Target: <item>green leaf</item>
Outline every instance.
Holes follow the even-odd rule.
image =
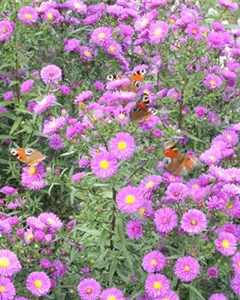
[[[100,253],[102,253],[104,251],[107,238],[108,234],[107,230],[104,228],[101,232],[99,240],[100,240]]]
[[[118,260],[114,259],[113,260],[110,267],[109,272],[109,281],[111,284],[115,271],[116,273],[117,267],[117,261]]]
[[[19,126],[23,119],[23,117],[18,117],[15,121],[10,131],[9,135],[12,135],[16,130],[17,128],[18,130]]]

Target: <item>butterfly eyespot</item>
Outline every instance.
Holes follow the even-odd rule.
[[[12,155],[15,156],[18,154],[18,150],[14,148],[12,148],[9,150]]]
[[[144,75],[146,72],[146,70],[142,69],[144,70],[141,70],[139,71],[141,75]]]
[[[25,150],[26,155],[30,156],[33,152],[34,150],[30,148]]]
[[[147,94],[143,94],[142,99],[144,101],[148,100],[148,98],[149,98]]]
[[[172,161],[171,158],[167,157],[163,159],[163,164],[165,165],[169,165],[171,162]]]
[[[140,88],[141,84],[139,81],[137,81],[134,83],[137,88]]]
[[[108,75],[107,78],[107,80],[112,81],[114,78],[114,76],[112,75]]]

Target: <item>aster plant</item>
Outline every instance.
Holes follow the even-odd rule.
[[[41,298],[47,299],[116,300],[235,300],[240,296],[240,255],[238,243],[240,239],[240,171],[239,167],[240,101],[240,32],[237,23],[239,5],[236,0],[197,1],[148,0],[84,1],[80,0],[26,1],[1,1],[0,6],[0,91],[1,145],[0,162],[1,166],[0,187],[0,299],[21,300]],[[183,153],[196,158],[199,167],[182,177],[166,171],[163,148],[166,141],[176,143]],[[139,102],[143,94],[148,97],[150,115],[145,121],[137,122],[130,118],[132,110],[141,111],[143,104]],[[26,155],[34,155],[34,148],[44,154],[44,160],[25,165]],[[22,155],[10,156],[9,147],[29,149]]]

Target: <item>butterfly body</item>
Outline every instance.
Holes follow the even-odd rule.
[[[36,166],[42,161],[46,158],[46,156],[40,152],[36,150],[30,148],[24,149],[25,148],[21,148],[15,149],[17,148],[11,148],[10,151],[10,153],[14,156],[20,161],[24,163],[29,166]]]
[[[137,102],[135,107],[131,110],[130,115],[130,119],[133,121],[138,122],[147,121],[150,117],[152,114],[150,110],[149,112],[149,98],[148,94],[144,93],[142,96],[142,98]]]
[[[163,152],[165,157],[163,161],[164,167],[168,172],[177,176],[184,176],[194,169],[200,166],[200,162],[198,158],[194,155],[190,154],[182,154],[175,146],[175,144],[167,143],[169,144],[165,145],[164,150]]]

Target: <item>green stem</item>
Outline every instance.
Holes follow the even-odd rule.
[[[109,239],[110,239],[110,246],[109,246],[112,251],[114,248],[114,241],[113,241],[115,229],[116,223],[116,191],[114,187],[112,187],[113,198],[111,199],[113,199],[112,212],[111,227]]]

